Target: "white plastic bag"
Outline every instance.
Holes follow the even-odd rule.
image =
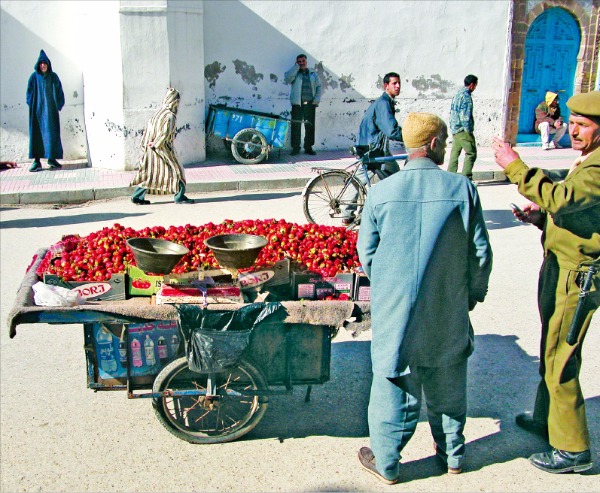
[[[81,297],[77,291],[73,291],[65,288],[53,285],[49,285],[42,282],[38,282],[32,286],[34,293],[34,301],[37,306],[74,306],[84,304],[85,300]]]

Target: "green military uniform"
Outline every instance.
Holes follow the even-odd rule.
[[[518,185],[519,192],[542,208],[545,216],[542,240],[544,251],[544,261],[540,272],[538,298],[542,329],[540,363],[540,373],[542,380],[538,388],[533,419],[538,422],[547,424],[550,444],[554,448],[571,452],[581,452],[591,448],[586,418],[584,400],[578,378],[582,360],[581,355],[583,342],[594,312],[600,304],[600,279],[596,279],[586,303],[587,314],[577,342],[574,346],[567,345],[566,339],[578,300],[580,272],[588,270],[580,264],[597,259],[600,255],[600,149],[596,149],[562,181],[553,181],[540,169],[527,167],[520,158],[506,166],[505,173],[510,181]]]

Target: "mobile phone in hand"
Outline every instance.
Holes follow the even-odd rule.
[[[516,204],[512,203],[511,202],[510,206],[515,213],[520,214],[524,214],[524,211],[519,207]]]

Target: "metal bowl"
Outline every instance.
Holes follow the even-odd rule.
[[[251,267],[254,263],[260,252],[268,242],[264,237],[255,235],[245,234],[224,234],[214,236],[205,240],[204,244],[213,251],[214,255],[221,267],[226,268],[241,269]]]
[[[146,272],[158,274],[169,274],[185,254],[190,253],[188,249],[182,245],[165,240],[152,238],[129,238],[127,243],[133,253],[137,267]]]

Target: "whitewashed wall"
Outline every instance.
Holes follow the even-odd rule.
[[[34,68],[41,48],[45,50],[62,82],[67,102],[60,115],[64,158],[68,160],[88,158],[93,166],[114,169],[133,169],[140,157],[139,141],[146,122],[160,104],[169,86],[174,86],[181,92],[182,98],[177,121],[179,133],[175,144],[182,165],[205,159],[204,130],[203,23],[201,1],[187,0],[85,1],[7,1],[1,1],[1,77],[0,81],[2,117],[0,152],[2,160],[26,161],[28,157],[28,108],[25,101],[27,81]]]
[[[283,83],[283,73],[294,64],[296,54],[307,53],[310,67],[318,69],[324,84],[324,95],[317,113],[316,132],[317,149],[345,148],[354,141],[362,115],[370,102],[382,93],[381,79],[386,72],[395,71],[401,75],[402,89],[397,105],[397,118],[401,122],[410,111],[432,111],[447,120],[451,98],[463,85],[464,77],[471,72],[480,78],[474,97],[477,138],[481,144],[489,143],[492,136],[501,132],[509,1],[242,1],[204,0],[205,71],[207,78],[207,103],[219,103],[289,116],[289,87]]]
[[[41,49],[45,51],[51,61],[53,69],[60,77],[65,95],[65,106],[60,114],[61,124],[61,135],[66,159],[78,159],[86,156],[86,146],[83,111],[83,95],[82,72],[79,60],[79,48],[81,41],[78,37],[77,22],[77,2],[62,1],[56,2],[1,1],[0,6],[1,10],[0,21],[0,106],[1,116],[0,139],[0,155],[2,160],[19,161],[27,160],[29,146],[28,123],[28,107],[26,103],[26,92],[28,80],[33,71]]]
[[[216,102],[289,116],[289,87],[283,83],[283,73],[294,64],[296,54],[305,53],[322,78],[325,93],[317,115],[317,149],[344,148],[353,143],[361,117],[370,102],[381,94],[381,78],[387,71],[399,71],[403,85],[396,109],[400,123],[409,111],[431,111],[447,119],[451,99],[469,72],[481,78],[475,96],[476,137],[483,146],[502,129],[509,10],[510,0],[490,1],[236,1],[197,0],[23,1],[1,0],[0,129],[0,156],[2,160],[28,160],[28,113],[25,101],[26,84],[42,47],[46,51],[63,83],[67,103],[61,114],[65,159],[86,158],[88,148],[92,166],[131,170],[139,157],[138,142],[146,122],[161,101],[169,84],[180,90],[182,97],[178,118],[177,150],[183,165],[205,159],[204,120],[209,104]]]

